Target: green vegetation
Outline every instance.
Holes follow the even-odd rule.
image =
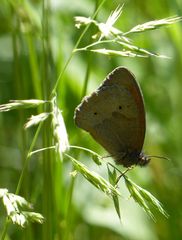
[[[0,227],[0,239],[37,239],[52,240],[60,239],[69,240],[73,239],[142,240],[179,240],[182,235],[182,209],[181,205],[182,193],[181,188],[182,168],[181,159],[182,125],[181,96],[182,56],[181,42],[182,34],[182,3],[178,1],[152,1],[152,5],[144,1],[126,1],[122,6],[120,1],[92,0],[67,1],[29,0],[2,0],[0,8],[0,102],[0,156],[0,196],[1,204]],[[120,178],[120,174],[125,170],[120,166],[115,166],[112,159],[101,157],[107,154],[89,135],[76,127],[73,120],[74,110],[83,96],[93,91],[102,81],[109,72],[122,64],[135,74],[144,95],[147,118],[147,131],[144,150],[148,155],[168,157],[170,161],[154,157],[146,168],[134,167]]]

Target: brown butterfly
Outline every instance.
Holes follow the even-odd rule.
[[[150,160],[150,158],[142,153],[142,149],[144,141],[146,125],[144,104],[142,94],[134,76],[126,67],[118,67],[111,72],[106,78],[97,90],[90,95],[85,97],[75,111],[75,115],[74,117],[76,125],[90,133],[92,137],[108,151],[115,160],[117,164],[121,164],[125,167],[129,167],[133,165],[138,165],[145,166]]]

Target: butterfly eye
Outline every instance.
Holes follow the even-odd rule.
[[[97,115],[97,112],[94,112],[94,115]]]
[[[119,104],[119,110],[123,109],[122,108],[121,104],[120,106]]]

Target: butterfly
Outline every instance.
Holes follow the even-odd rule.
[[[137,165],[144,166],[150,162],[150,158],[143,153],[142,150],[145,136],[146,126],[144,102],[140,88],[133,74],[125,67],[118,67],[108,74],[108,75],[99,87],[89,96],[84,97],[80,104],[79,104],[75,110],[74,119],[77,126],[82,129],[90,133],[90,134],[100,145],[106,149],[108,153],[112,156],[117,164],[121,164],[125,167],[130,167],[133,165]]]

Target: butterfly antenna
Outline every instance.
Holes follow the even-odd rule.
[[[170,161],[171,161],[171,159],[167,157],[161,156],[152,155],[148,155],[149,158],[155,158],[164,159]]]

